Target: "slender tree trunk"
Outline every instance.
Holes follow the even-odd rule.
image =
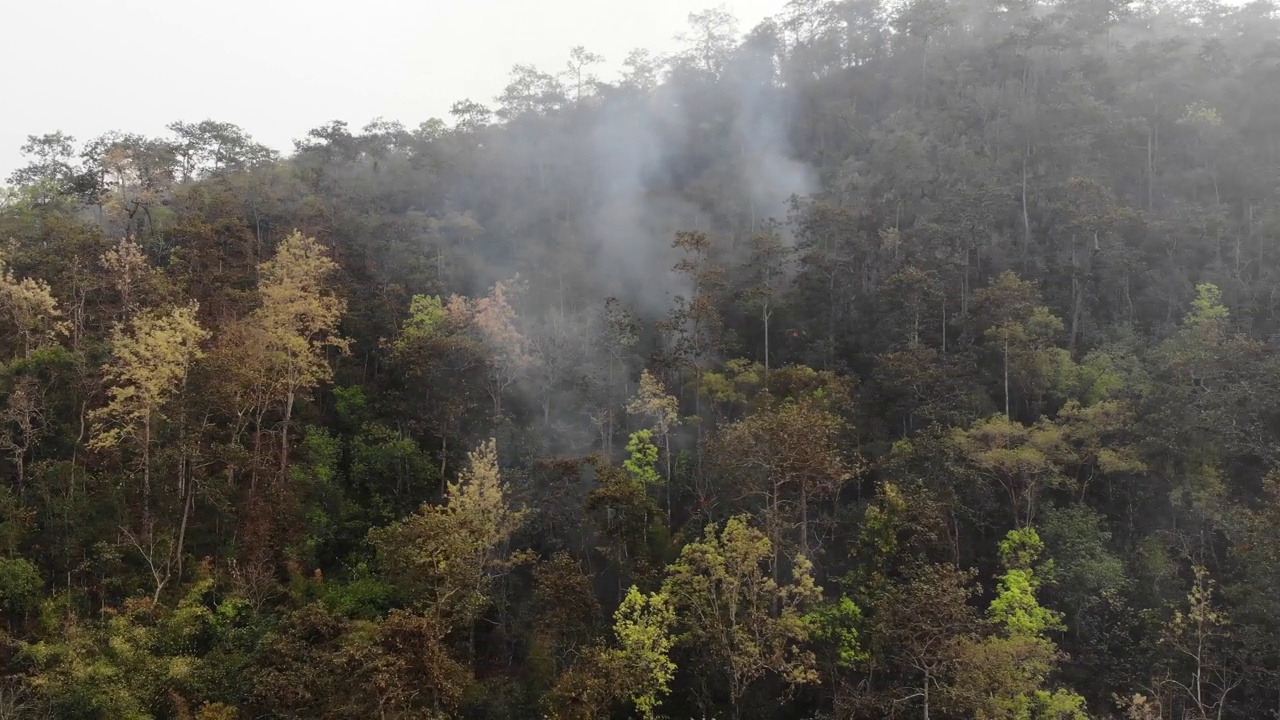
[[[177,577],[180,584],[183,576],[185,534],[188,526],[188,522],[194,500],[195,489],[194,486],[194,480],[189,480],[185,495],[184,509],[180,526],[176,550]]]
[[[1021,172],[1021,211],[1023,227],[1023,246],[1022,250],[1023,272],[1027,270],[1031,239],[1028,206],[1028,160],[1030,152],[1030,140],[1028,135],[1024,151]]]
[[[809,547],[808,543],[809,535],[809,528],[807,510],[807,489],[802,481],[799,488],[800,490],[800,523],[801,527],[800,540],[800,553],[809,558]]]
[[[942,305],[942,315],[941,327],[942,345],[941,350],[943,355],[945,355],[947,351],[947,318],[946,309],[945,286],[944,286]]]
[[[927,670],[925,673],[923,685],[923,720],[930,720],[930,691],[931,673]]]
[[[1072,241],[1072,316],[1069,343],[1069,352],[1073,358],[1075,354],[1083,304],[1083,294],[1076,244],[1073,236]]]
[[[1009,379],[1009,345],[1007,331],[1006,331],[1004,340],[1003,357],[1003,375],[1004,395],[1006,420],[1011,419],[1010,406]]]
[[[445,476],[448,453],[447,446],[448,440],[447,436],[442,434],[441,438],[442,442],[440,471],[442,482]]]
[[[151,531],[150,524],[151,473],[151,459],[150,455],[151,437],[151,418],[149,413],[144,420],[143,465],[143,526],[149,537]]]
[[[767,391],[768,388],[768,377],[770,366],[769,324],[771,312],[766,303],[763,313],[764,345],[764,386]]]
[[[281,481],[284,482],[287,478],[289,446],[289,431],[291,420],[291,416],[295,398],[295,394],[292,388],[288,391],[282,427],[280,453],[280,465]]]
[[[1149,124],[1147,143],[1147,169],[1148,181],[1147,194],[1148,210],[1152,209],[1154,202],[1154,177],[1155,155],[1155,126],[1154,121]]]

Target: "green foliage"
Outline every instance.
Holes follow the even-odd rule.
[[[1051,631],[1064,629],[1059,614],[1041,606],[1036,597],[1042,582],[1040,573],[1046,571],[1034,567],[1045,548],[1035,528],[1025,527],[1020,529],[1011,530],[999,546],[1000,558],[1007,571],[1000,577],[996,598],[992,601],[989,613],[992,621],[1001,626],[1009,635],[1035,637],[1041,637]]]
[[[1026,569],[1011,569],[1001,576],[996,597],[991,603],[990,614],[992,621],[999,624],[1011,635],[1038,636],[1051,631],[1064,629],[1059,614],[1040,606],[1035,596],[1040,584],[1033,571]]]
[[[13,555],[17,552],[22,542],[34,528],[35,510],[24,506],[8,487],[0,486],[0,549],[7,555]]]
[[[345,424],[358,426],[365,418],[368,413],[371,403],[368,393],[365,388],[359,385],[354,385],[349,387],[334,386],[333,391],[336,411],[340,420]]]
[[[632,585],[615,614],[614,630],[618,645],[611,656],[622,670],[627,696],[642,716],[650,719],[655,718],[662,699],[669,691],[677,667],[669,656],[676,640],[671,631],[676,619],[675,612],[666,596],[661,593],[644,594]]]
[[[84,625],[71,618],[62,624],[60,636],[22,646],[22,656],[39,672],[34,685],[61,717],[84,717],[152,718],[171,701],[170,692],[187,687],[197,679],[203,660],[195,654],[197,637],[204,633],[212,618],[201,599],[209,584],[196,584],[172,611],[152,608],[147,602],[131,602],[109,613],[101,625]]]
[[[858,605],[847,595],[842,595],[838,600],[824,604],[809,613],[805,619],[809,626],[810,637],[832,643],[835,647],[838,665],[843,668],[850,669],[869,659],[870,655],[861,645],[859,628],[862,624],[862,612]]]
[[[648,430],[641,430],[631,434],[626,449],[630,456],[622,463],[633,479],[643,487],[647,487],[663,482],[663,478],[657,472],[658,448],[652,441],[652,432]]]
[[[1104,519],[1098,512],[1085,506],[1074,505],[1064,508],[1050,508],[1045,514],[1041,524],[1049,554],[1052,558],[1053,568],[1050,573],[1056,592],[1070,606],[1080,610],[1100,602],[1107,597],[1125,590],[1131,585],[1124,561],[1109,548],[1111,533],[1105,528]]]
[[[377,423],[366,423],[353,440],[349,448],[350,478],[354,487],[362,489],[375,499],[387,503],[395,514],[406,511],[434,493],[440,482],[438,467],[430,461],[415,441],[404,434]]]
[[[1190,325],[1206,325],[1216,323],[1227,319],[1229,311],[1222,303],[1222,292],[1215,284],[1203,283],[1196,287],[1197,298],[1192,302],[1192,310],[1186,318],[1186,323]]]
[[[12,616],[23,616],[38,607],[44,586],[44,582],[36,566],[24,558],[8,558],[0,557],[0,609]]]
[[[1011,530],[999,546],[1001,560],[1007,571],[1000,577],[996,596],[988,610],[989,620],[1000,630],[994,635],[966,644],[955,686],[958,701],[969,708],[975,717],[1022,719],[1086,719],[1084,698],[1069,689],[1044,687],[1062,656],[1047,634],[1065,629],[1060,614],[1041,606],[1037,597],[1042,581],[1034,566],[1045,548],[1034,527]]]
[[[1044,551],[1044,545],[1035,528],[1031,527],[1011,530],[999,544],[999,554],[1001,562],[1007,569],[1026,569],[1031,567]]]
[[[774,674],[789,684],[801,685],[818,681],[813,653],[803,648],[812,630],[805,616],[822,595],[812,578],[810,562],[802,555],[794,559],[790,582],[783,584],[771,578],[765,569],[774,552],[768,536],[753,527],[748,516],[735,516],[726,521],[722,530],[714,522],[706,527],[703,538],[685,545],[678,559],[669,566],[662,593],[674,604],[679,622],[679,642],[696,656],[703,671],[721,675],[727,683],[735,710],[753,684],[767,674]]]
[[[325,580],[322,596],[322,602],[335,613],[343,617],[358,620],[373,620],[384,615],[393,605],[395,595],[394,586],[373,572],[366,563],[360,563],[349,572],[346,577],[335,580]]]
[[[310,558],[316,558],[345,541],[346,526],[355,520],[356,509],[341,484],[340,469],[342,448],[340,439],[323,427],[310,427],[302,439],[302,459],[290,469],[291,479],[305,504],[302,519],[306,525],[305,541],[306,555]]]
[[[431,340],[444,330],[448,316],[443,300],[437,296],[414,295],[411,301],[408,318],[404,324],[395,346],[397,350],[403,350],[413,344]]]
[[[370,530],[369,539],[376,550],[379,563],[387,578],[397,588],[403,601],[421,610],[439,626],[448,629],[465,628],[477,619],[491,602],[489,591],[495,577],[519,560],[506,557],[506,543],[524,522],[525,512],[512,509],[508,503],[506,487],[498,469],[495,443],[491,439],[469,454],[469,465],[458,479],[448,483],[445,505],[424,505],[415,513],[386,527]]]

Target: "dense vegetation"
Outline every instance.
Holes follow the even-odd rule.
[[[740,36],[724,11],[693,14],[684,52],[664,59],[633,53],[619,82],[594,77],[600,58],[579,47],[560,74],[520,66],[493,108],[468,100],[414,130],[378,120],[356,133],[340,121],[312,130],[283,158],[225,122],[175,123],[163,139],[116,133],[82,143],[58,133],[33,137],[0,207],[0,464],[0,718],[599,718],[604,717],[1263,718],[1280,710],[1280,257],[1280,16],[1272,5],[932,0],[794,0],[783,15]]]

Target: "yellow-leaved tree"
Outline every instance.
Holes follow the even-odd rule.
[[[794,557],[790,582],[775,582],[766,569],[773,552],[769,536],[752,526],[749,516],[741,515],[729,518],[721,528],[714,523],[707,526],[703,537],[684,546],[678,559],[669,565],[661,593],[675,610],[679,644],[687,649],[702,689],[711,685],[705,681],[717,676],[728,686],[732,718],[742,718],[744,700],[751,685],[771,674],[790,687],[818,681],[814,655],[807,647],[811,627],[806,615],[822,598],[822,589],[813,581],[812,564],[802,555]],[[697,693],[704,708],[712,702],[704,689]]]
[[[245,339],[256,344],[256,381],[268,385],[259,396],[267,406],[277,408],[281,415],[280,464],[282,474],[287,470],[292,415],[299,396],[330,380],[332,373],[326,354],[331,348],[345,353],[349,342],[336,332],[347,305],[333,290],[330,282],[340,267],[328,255],[320,243],[296,231],[278,245],[275,256],[259,266],[259,292],[262,304],[250,316]]]
[[[133,465],[142,476],[142,534],[136,537],[126,530],[149,563],[155,580],[157,598],[168,579],[171,553],[157,550],[151,519],[153,456],[159,425],[168,418],[167,408],[184,388],[192,365],[204,355],[200,345],[210,335],[197,321],[198,306],[193,300],[189,305],[139,315],[124,323],[117,323],[112,332],[112,356],[105,370],[108,403],[90,414],[93,430],[89,446],[98,449],[115,449],[123,455],[133,453]]]
[[[104,252],[99,260],[103,268],[107,273],[109,281],[118,296],[120,317],[127,317],[137,311],[142,295],[147,291],[148,285],[154,283],[158,271],[149,264],[140,245],[126,238],[119,245]]]
[[[144,492],[149,495],[151,475],[150,456],[157,421],[162,419],[165,405],[184,386],[192,364],[204,355],[199,344],[210,336],[195,318],[199,307],[193,300],[189,305],[173,308],[167,312],[146,314],[134,318],[126,324],[117,324],[112,331],[112,358],[105,371],[109,399],[107,405],[92,412],[94,431],[90,446],[97,448],[119,447],[128,443],[141,455]]]
[[[7,362],[20,358],[30,358],[34,351],[54,343],[61,336],[67,334],[68,327],[48,284],[43,280],[28,278],[17,279],[0,252],[0,337],[8,336],[14,344],[4,348],[0,361]],[[0,448],[8,452],[13,460],[17,474],[17,484],[20,489],[25,483],[26,456],[43,432],[41,421],[45,410],[44,389],[35,377],[18,373],[0,414]]]
[[[44,280],[29,278],[17,278],[0,253],[0,311],[20,345],[10,356],[17,356],[19,349],[22,357],[29,357],[34,350],[52,343],[60,336],[67,334],[68,328],[49,285]]]
[[[498,466],[495,441],[489,440],[470,453],[468,465],[457,480],[448,483],[445,504],[425,505],[417,512],[384,528],[372,530],[369,537],[377,551],[380,563],[412,604],[435,622],[441,633],[468,628],[489,605],[491,581],[511,566],[511,560],[507,556],[507,542],[524,522],[525,512],[511,508]]]

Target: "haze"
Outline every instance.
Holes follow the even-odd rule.
[[[431,117],[445,117],[452,102],[468,97],[488,104],[501,90],[514,63],[531,63],[550,71],[561,70],[572,46],[580,45],[607,58],[601,76],[609,78],[630,49],[642,46],[660,54],[675,47],[674,36],[685,29],[687,14],[715,4],[682,0],[619,0],[615,2],[494,0],[442,1],[368,0],[356,3],[333,0],[229,0],[178,4],[156,0],[13,2],[0,12],[0,44],[10,62],[5,83],[12,102],[0,116],[0,179],[23,163],[18,149],[29,135],[61,130],[83,141],[113,129],[159,136],[168,122],[211,118],[240,125],[259,141],[284,152],[310,128],[338,118],[358,127],[378,115],[413,127]],[[746,30],[783,8],[782,0],[735,0],[723,4]]]

